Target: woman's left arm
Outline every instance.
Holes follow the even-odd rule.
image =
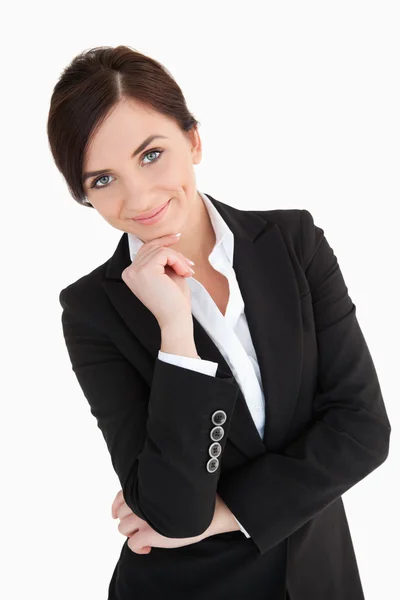
[[[302,250],[302,264],[310,289],[318,351],[318,384],[312,400],[314,417],[308,428],[279,452],[267,452],[233,470],[222,472],[218,482],[218,492],[248,532],[261,555],[288,537],[338,499],[348,490],[384,462],[388,456],[391,429],[374,363],[356,316],[356,308],[350,296],[336,257],[324,234],[324,230],[316,225],[310,212],[303,209],[300,214],[301,218],[296,247]]]
[[[116,495],[112,505],[112,517],[121,519],[118,527],[119,531],[130,538],[128,544],[129,548],[136,553],[141,554],[146,554],[151,551],[151,547],[168,548],[175,548],[193,544],[213,535],[231,531],[240,530],[240,528],[232,513],[217,493],[213,519],[210,525],[201,535],[188,538],[171,538],[163,536],[157,532],[145,521],[136,515],[127,505],[124,499],[122,489]]]
[[[233,531],[240,531],[239,525],[231,511],[220,496],[216,493],[216,504],[213,519],[210,525],[200,537],[202,539],[218,534]]]

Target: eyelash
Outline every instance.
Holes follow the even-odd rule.
[[[154,152],[158,152],[159,156],[152,161],[146,164],[150,165],[153,164],[158,161],[164,151],[165,150],[163,150],[159,148],[155,148],[148,151],[143,154],[143,158],[144,158],[149,154]],[[96,186],[97,182],[104,177],[110,177],[110,175],[106,174],[101,175],[101,176],[94,180],[90,186],[91,189],[97,189],[95,190],[103,189],[109,186],[111,184],[109,183],[108,183],[99,187]]]

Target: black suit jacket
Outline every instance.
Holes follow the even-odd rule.
[[[158,532],[167,537],[186,537],[200,535],[212,522],[217,492],[250,534],[249,540],[239,531],[214,536],[194,545],[173,549],[153,549],[149,555],[136,555],[126,546],[126,540],[110,586],[110,599],[127,600],[134,589],[139,593],[152,592],[151,598],[182,597],[201,583],[205,586],[199,596],[213,600],[240,598],[252,592],[252,598],[281,597],[279,582],[271,579],[272,570],[284,578],[290,600],[360,600],[364,597],[341,495],[384,462],[388,454],[391,429],[374,365],[334,252],[308,210],[297,209],[256,211],[237,209],[208,196],[234,233],[233,267],[244,299],[246,316],[259,362],[266,404],[265,434],[261,439],[228,363],[198,321],[193,316],[195,345],[201,358],[219,362],[215,378],[161,361],[157,356],[162,339],[156,318],[125,285],[120,274],[130,263],[127,233],[123,234],[112,258],[61,291],[62,326],[73,369],[106,442],[128,506]],[[227,414],[218,469],[211,473],[207,468],[213,412],[223,410]],[[175,590],[184,567],[186,575]]]

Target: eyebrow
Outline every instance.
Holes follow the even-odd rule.
[[[150,135],[138,146],[136,150],[132,153],[131,158],[133,158],[148,146],[154,139],[159,138],[168,139],[167,136],[162,135],[158,134],[153,134],[155,135]],[[103,169],[95,171],[85,172],[83,175],[83,184],[88,178],[100,175],[113,170],[110,168],[107,169]]]

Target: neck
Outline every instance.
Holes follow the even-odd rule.
[[[196,200],[187,223],[185,223],[180,241],[172,246],[177,250],[183,254],[196,263],[193,267],[195,271],[204,269],[210,266],[208,258],[215,244],[216,238],[209,214],[201,196],[197,192]]]

